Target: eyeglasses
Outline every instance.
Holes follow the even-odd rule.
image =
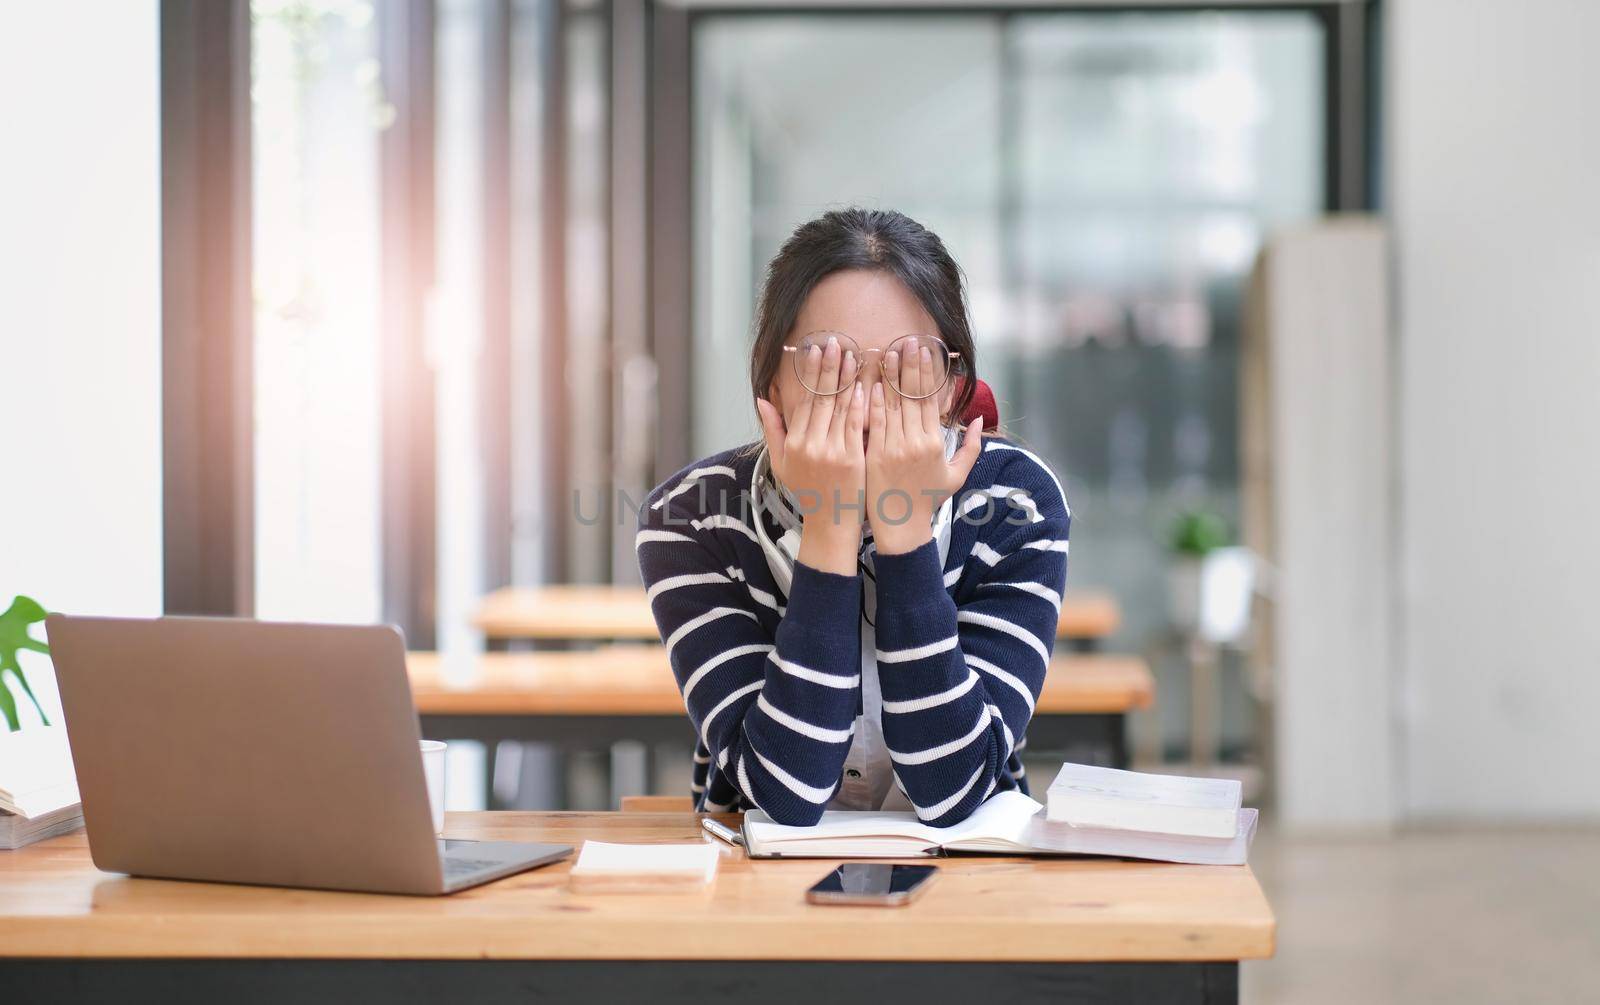
[[[815,331],[804,336],[797,345],[782,347],[790,356],[796,376],[809,392],[823,396],[835,395],[849,387],[854,378],[843,379],[845,360],[851,357],[857,362],[857,373],[863,367],[867,356],[877,356],[883,378],[896,393],[904,398],[918,400],[937,394],[947,383],[952,372],[959,370],[960,353],[953,351],[937,336],[911,333],[897,338],[884,349],[862,350],[855,341],[843,333],[830,331]],[[836,340],[840,350],[840,372],[830,381],[824,374],[822,356],[830,339]],[[929,357],[926,365],[920,360],[924,349]],[[892,365],[888,359],[892,353],[896,357]],[[814,348],[819,350],[814,356],[810,351]],[[830,383],[837,385],[824,389]]]

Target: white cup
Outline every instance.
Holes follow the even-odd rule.
[[[442,837],[444,829],[445,785],[446,776],[445,759],[447,744],[441,741],[422,740],[420,746],[433,824],[436,834]]]

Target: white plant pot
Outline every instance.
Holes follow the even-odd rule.
[[[1198,631],[1201,606],[1203,560],[1197,557],[1180,556],[1174,558],[1167,572],[1169,600],[1169,617],[1173,626],[1182,632],[1193,633]]]

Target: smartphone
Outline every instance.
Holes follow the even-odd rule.
[[[869,863],[846,863],[834,870],[808,890],[806,899],[809,903],[890,906],[901,906],[907,904],[922,892],[938,871],[936,866]]]

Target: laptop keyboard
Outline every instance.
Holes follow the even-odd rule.
[[[500,861],[468,858],[452,856],[443,856],[441,860],[443,865],[443,874],[446,879],[458,878],[502,866],[506,863]]]

